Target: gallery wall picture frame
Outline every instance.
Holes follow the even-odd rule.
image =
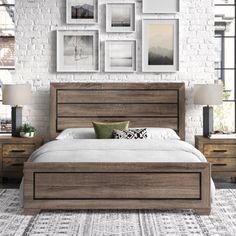
[[[142,3],[142,12],[145,14],[153,14],[157,13],[170,14],[176,13],[180,11],[180,0],[166,0],[162,1],[156,0],[143,0]]]
[[[105,72],[135,72],[137,69],[137,44],[136,40],[107,40],[109,41],[105,41]]]
[[[58,30],[57,33],[57,72],[100,72],[100,49],[99,30]]]
[[[142,72],[174,72],[178,71],[179,67],[179,49],[178,45],[179,39],[179,19],[143,19],[142,24]]]
[[[99,17],[98,10],[99,0],[66,0],[66,23],[69,24],[97,24],[98,22],[98,15]]]
[[[127,32],[125,33],[131,32],[135,32],[136,28],[136,6],[135,2],[130,2],[126,3],[122,2],[114,2],[110,3],[106,3],[106,32]]]

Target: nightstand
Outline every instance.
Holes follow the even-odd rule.
[[[8,178],[12,178],[17,179],[22,178],[23,174],[23,167],[24,163],[29,157],[32,153],[33,152],[43,144],[43,139],[41,136],[37,136],[33,138],[24,138],[8,136],[0,136],[0,182],[2,182],[2,179]]]
[[[196,148],[202,152],[207,159],[212,165],[211,168],[213,177],[233,177],[235,181],[236,173],[236,139],[212,139],[206,138],[202,136],[195,136],[195,144]]]

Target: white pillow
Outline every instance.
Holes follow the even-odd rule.
[[[93,128],[68,128],[61,132],[56,138],[57,140],[72,139],[96,139],[95,133]],[[147,130],[147,139],[153,139],[168,140],[166,139],[173,140],[180,140],[180,138],[173,129],[167,128],[146,128]],[[141,128],[132,128],[135,129],[143,129]]]
[[[180,140],[180,138],[174,130],[170,128],[147,128],[148,139],[155,139],[168,140],[166,139],[171,140]]]
[[[168,140],[180,140],[180,138],[174,130],[170,128],[146,128],[147,130],[147,139],[151,139]],[[139,129],[141,129],[140,127]]]
[[[95,133],[93,128],[68,128],[61,132],[56,138],[57,140],[72,139],[95,139]]]

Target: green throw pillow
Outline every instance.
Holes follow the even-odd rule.
[[[92,122],[95,132],[97,140],[98,139],[111,139],[113,136],[113,130],[128,130],[129,125],[129,121],[123,121],[121,122]]]

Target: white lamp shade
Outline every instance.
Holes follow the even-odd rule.
[[[194,86],[194,104],[201,105],[218,105],[222,104],[223,100],[223,85],[217,84],[197,84],[195,85]]]
[[[2,90],[3,104],[6,105],[10,105],[14,106],[19,105],[26,105],[30,103],[31,95],[31,90],[30,85],[24,84],[10,84],[12,85],[7,84],[9,85],[4,85],[2,86]]]

